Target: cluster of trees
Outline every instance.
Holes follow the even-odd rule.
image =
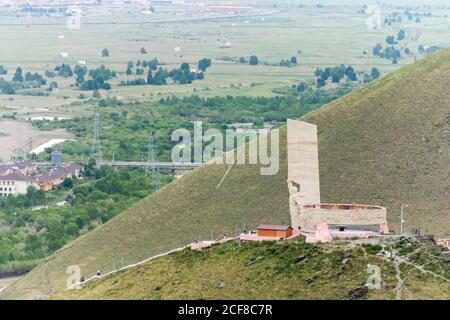
[[[409,21],[414,21],[417,23],[421,23],[422,19],[422,17],[432,17],[432,13],[430,12],[425,13],[413,12],[408,9],[403,12],[403,13],[399,12],[395,12],[388,16],[384,19],[384,24],[390,26],[396,23],[402,23],[403,19],[402,14]]]
[[[111,85],[107,81],[117,76],[116,72],[111,70],[103,65],[102,65],[96,69],[89,70],[89,76],[92,78],[79,84],[80,89],[85,91],[90,90],[100,90],[98,89],[111,90]],[[80,75],[77,75],[77,79],[84,79],[84,76],[88,70],[80,66],[78,69]]]
[[[47,81],[43,76],[38,73],[34,73],[28,72],[24,76],[22,68],[18,67],[15,72],[13,76],[12,81],[7,81],[0,77],[0,92],[4,94],[8,94],[10,95],[15,94],[17,90],[23,89],[38,88],[47,83]],[[7,74],[7,70],[4,66],[0,66],[0,74],[4,75]]]
[[[184,63],[182,64],[181,64],[180,68],[171,70],[168,75],[175,83],[184,84],[186,84],[191,83],[196,80],[200,80],[204,79],[204,75],[202,71],[198,72],[194,71],[192,71],[190,66],[188,63]]]
[[[379,43],[373,48],[372,52],[374,56],[378,56],[378,57],[387,59],[392,61],[392,64],[397,64],[398,62],[401,58],[401,51],[394,46],[388,46],[385,48]]]
[[[209,68],[212,64],[212,60],[208,58],[204,58],[200,60],[199,59],[198,65],[198,69],[203,72],[206,72],[207,68]]]
[[[43,76],[38,73],[34,73],[28,72],[25,75],[25,81],[32,82],[30,81],[35,81],[42,85],[44,85],[48,82],[47,81]]]
[[[54,71],[56,71],[58,75],[64,78],[69,78],[73,76],[73,71],[70,65],[68,64],[62,64],[55,67]]]
[[[148,60],[140,61],[142,60],[137,60],[135,64],[133,61],[129,61],[127,64],[126,74],[129,75],[133,75],[131,74],[135,73],[137,75],[142,75],[145,73],[145,69],[153,70],[153,71],[157,70],[160,64],[156,57],[151,60],[147,61]],[[134,67],[136,67],[136,71],[132,72]]]
[[[290,67],[295,66],[298,64],[298,60],[296,56],[292,56],[292,57],[286,59],[282,59],[280,62],[276,63],[270,63],[266,61],[262,61],[255,55],[251,55],[249,58],[243,56],[239,57],[237,57],[225,56],[221,58],[220,59],[224,61],[232,61],[236,63],[243,64],[248,64],[252,66],[260,65],[269,66],[275,66]],[[299,49],[298,53],[302,52]]]
[[[390,26],[393,24],[397,23],[401,23],[403,20],[401,16],[394,14],[393,16],[389,16],[384,19],[384,24]]]
[[[416,23],[420,23],[422,21],[421,18],[424,17],[432,17],[432,13],[430,12],[421,13],[417,12],[412,12],[412,11],[408,9],[404,11],[404,13],[407,17],[409,21],[410,21],[414,20]]]
[[[420,54],[424,55],[428,55],[438,51],[442,49],[442,47],[438,45],[434,45],[426,48],[424,45],[419,45],[418,50]]]
[[[297,57],[293,56],[289,59],[281,60],[279,64],[281,66],[287,67],[296,66],[298,63]]]
[[[31,186],[27,189],[27,193],[24,195],[12,196],[4,197],[0,197],[0,210],[13,210],[25,208],[29,208],[33,206],[41,205],[45,203],[47,199],[45,193],[41,190],[37,190],[35,187]]]
[[[70,181],[65,182],[62,188],[67,190],[58,190],[59,194],[67,194],[66,200],[69,204],[64,207],[50,207],[36,211],[28,210],[31,206],[46,203],[45,195],[40,191],[30,188],[27,194],[23,196],[0,198],[0,228],[10,230],[0,234],[0,276],[19,274],[34,266],[38,260],[44,258],[81,234],[93,229],[98,225],[107,221],[123,210],[152,192],[152,175],[146,176],[142,170],[136,170],[126,169],[117,171],[110,168],[94,169],[92,161],[86,171],[86,180],[81,184],[74,184]],[[162,183],[168,183],[172,178],[163,175]]]
[[[314,73],[316,77],[316,84],[317,88],[324,87],[329,79],[334,83],[340,83],[342,79],[346,78],[351,81],[358,81],[357,75],[354,69],[350,66],[341,65],[334,67],[328,67],[324,69],[317,68]]]
[[[387,44],[390,45],[394,45],[398,43],[398,41],[401,41],[405,39],[406,37],[406,33],[402,28],[400,31],[399,29],[397,36],[391,35],[387,36],[386,41]]]
[[[192,70],[189,63],[182,63],[180,68],[170,70],[170,71],[161,67],[158,68],[158,61],[156,58],[150,61],[138,62],[136,66],[142,66],[136,69],[136,75],[144,75],[145,71],[144,68],[148,68],[146,79],[140,77],[133,80],[121,81],[120,86],[141,85],[167,85],[169,77],[174,83],[185,84],[191,83],[196,80],[204,80],[204,74],[208,68],[212,65],[211,59],[205,58],[198,61],[198,66],[199,70],[197,71]],[[129,61],[127,68],[127,74],[129,75],[133,74],[132,68],[135,66],[133,62]]]

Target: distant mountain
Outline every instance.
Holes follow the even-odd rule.
[[[324,202],[364,203],[387,206],[390,228],[399,231],[399,210],[401,202],[408,205],[405,211],[405,230],[420,228],[423,233],[434,233],[440,236],[450,236],[450,49],[438,53],[386,76],[375,82],[305,116],[304,120],[318,125],[322,198]],[[172,183],[110,221],[71,243],[45,260],[34,270],[3,292],[2,298],[32,298],[62,291],[65,287],[67,266],[78,265],[86,277],[94,274],[96,270],[108,271],[121,263],[122,256],[126,265],[190,242],[195,238],[222,237],[224,233],[234,235],[238,226],[254,227],[260,223],[289,223],[286,157],[286,129],[280,131],[280,172],[273,176],[260,176],[259,165],[236,165],[222,184],[216,189],[229,166],[223,165],[203,166]]]

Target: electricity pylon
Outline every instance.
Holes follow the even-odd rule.
[[[99,115],[100,114],[96,113],[94,118],[93,131],[93,138],[90,157],[98,161],[102,161],[103,159],[100,138],[100,124]]]
[[[154,148],[154,144],[153,135],[152,133],[149,134],[148,147],[148,157],[147,159],[145,175],[147,176],[150,169],[151,169],[152,173],[153,190],[156,191],[160,189],[161,185],[161,181],[160,170],[155,166],[156,156]]]

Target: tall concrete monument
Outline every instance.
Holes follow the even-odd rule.
[[[378,206],[355,204],[322,204],[320,197],[320,185],[317,129],[315,125],[300,121],[287,119],[288,168],[288,177],[289,201],[292,227],[300,230],[302,234],[306,235],[308,242],[328,242],[334,237],[347,237],[370,236],[389,233],[386,216],[386,208]]]

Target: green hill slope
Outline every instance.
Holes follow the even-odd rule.
[[[367,283],[370,274],[367,270],[369,264],[380,268],[381,288],[369,290],[368,295],[360,298],[377,299],[450,299],[450,273],[445,274],[445,264],[439,249],[428,247],[424,242],[407,239],[384,246],[393,252],[405,252],[406,247],[420,248],[421,255],[428,261],[435,261],[427,268],[434,271],[422,272],[420,264],[411,261],[414,255],[400,256],[405,262],[396,269],[392,259],[378,256],[383,246],[370,244],[351,246],[341,244],[337,245],[318,246],[301,243],[248,243],[239,247],[235,242],[217,246],[201,252],[186,250],[159,258],[133,269],[125,270],[101,280],[88,283],[80,290],[71,290],[50,298],[58,299],[237,299],[351,299],[349,292]],[[405,285],[396,290],[398,282],[397,273]]]
[[[397,229],[400,202],[410,205],[405,212],[406,229],[421,228],[423,232],[433,232],[439,235],[450,235],[450,183],[449,174],[450,152],[450,49],[439,53],[391,74],[303,118],[318,125],[322,196],[323,202],[354,202],[375,204],[387,206],[391,228]],[[254,226],[260,223],[289,223],[287,186],[285,128],[280,135],[280,172],[274,176],[261,176],[257,165],[240,165],[234,167],[220,188],[216,188],[228,166],[204,166],[162,189],[107,223],[73,242],[47,259],[38,267],[6,290],[1,297],[10,298],[31,298],[60,291],[65,287],[67,266],[79,265],[84,275],[89,276],[99,269],[106,272],[121,264],[122,256],[126,265],[189,242],[200,233],[203,238],[209,238],[211,228],[215,237],[235,233],[236,225]]]

